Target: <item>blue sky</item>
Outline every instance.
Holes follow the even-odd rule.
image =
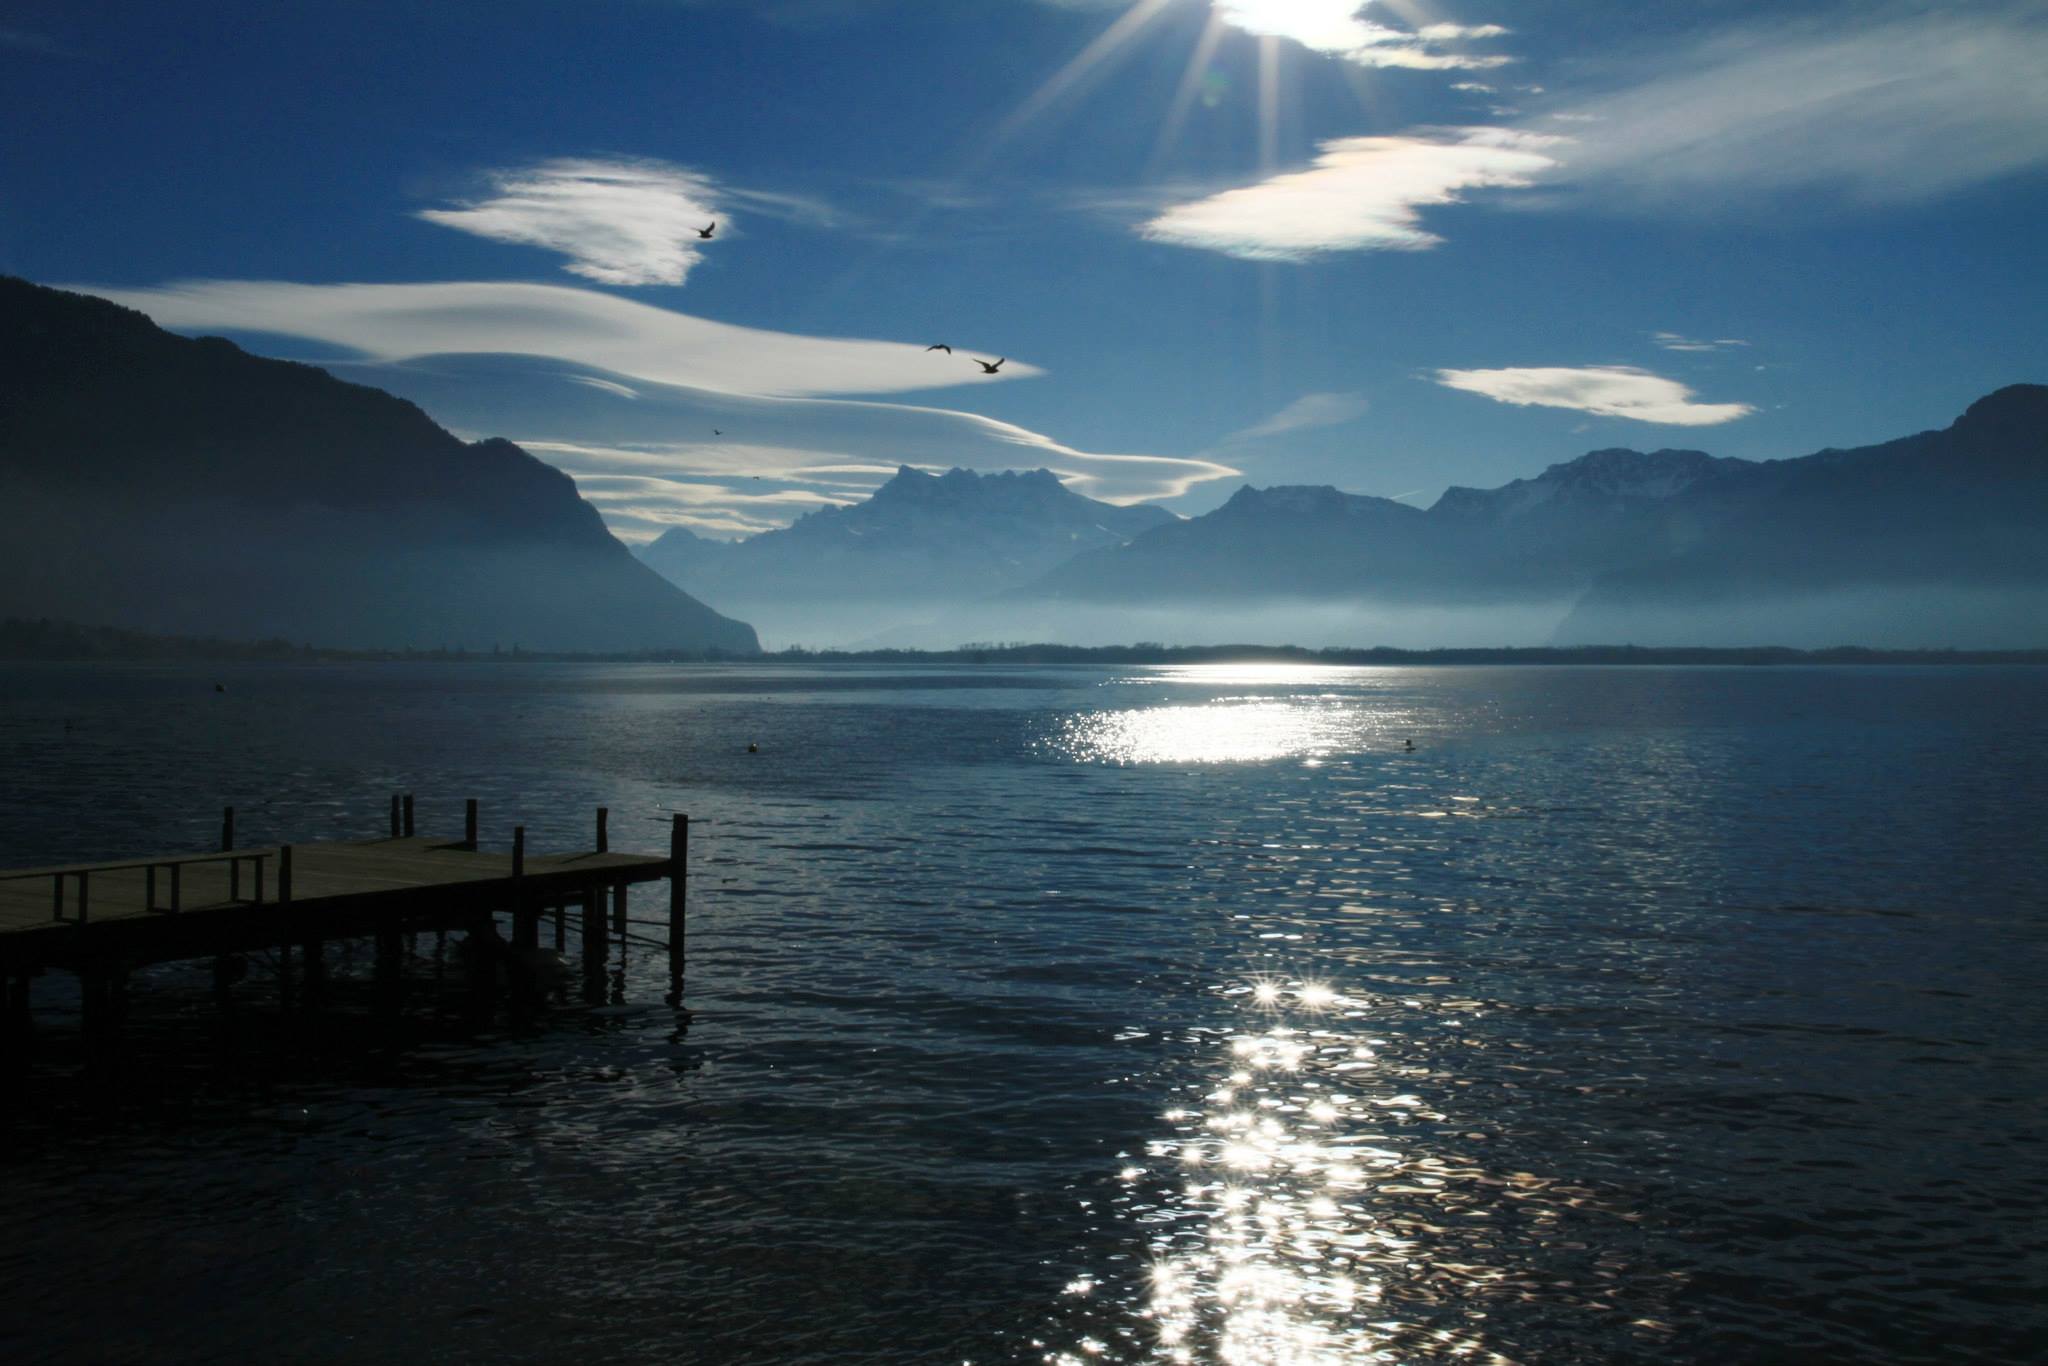
[[[1312,482],[1426,503],[1448,484],[1496,485],[1593,448],[1683,446],[1766,459],[1944,426],[1968,401],[2004,383],[2047,380],[2048,20],[2038,6],[1372,0],[582,0],[578,3],[124,4],[14,0],[0,34],[0,270],[119,297],[183,332],[217,332],[409,396],[464,435],[505,434],[570,470],[625,537],[679,524],[731,536],[864,495],[897,464],[1055,468],[1083,493],[1205,511],[1241,484]]]

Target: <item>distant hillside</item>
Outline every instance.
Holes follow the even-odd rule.
[[[1068,491],[1050,470],[981,474],[958,468],[939,476],[904,467],[862,503],[812,512],[790,526],[736,542],[711,541],[678,527],[638,551],[645,562],[688,591],[725,603],[763,623],[772,636],[811,643],[840,643],[873,634],[896,621],[982,598],[1030,581],[1080,552],[1116,545],[1178,519],[1157,506],[1119,507]]]
[[[1243,489],[1219,510],[1074,559],[993,606],[984,631],[1090,639],[1066,623],[1088,621],[1095,635],[1172,637],[1190,612],[1237,632],[1266,604],[1286,603],[1323,612],[1321,629],[1353,640],[1450,640],[1455,619],[1484,623],[1467,632],[1482,640],[1547,639],[1560,643],[2015,646],[2048,640],[2048,388],[2021,384],[1980,399],[1951,427],[1872,447],[1762,463],[1716,458],[1694,450],[1599,450],[1494,490],[1452,488],[1429,510],[1325,488]],[[1298,620],[1275,628],[1313,637]]]
[[[758,647],[752,628],[714,612],[636,562],[561,473],[503,440],[463,443],[410,404],[306,365],[256,358],[220,338],[184,339],[156,328],[145,316],[102,301],[0,276],[0,488],[9,528],[0,542],[0,614],[65,617],[134,630],[252,640],[272,637],[362,648],[519,646],[551,650],[713,649],[749,654]]]

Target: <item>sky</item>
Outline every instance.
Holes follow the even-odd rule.
[[[1682,447],[1759,460],[1861,445],[1948,424],[1971,400],[2008,383],[2048,381],[2048,11],[2037,5],[1601,0],[467,0],[147,4],[9,0],[0,34],[0,272],[116,298],[180,332],[220,335],[406,396],[465,437],[508,436],[571,473],[622,539],[644,540],[673,525],[731,538],[865,496],[898,467],[1051,468],[1079,493],[1198,514],[1244,485],[1315,483],[1427,505],[1449,485],[1491,487],[1593,449]]]

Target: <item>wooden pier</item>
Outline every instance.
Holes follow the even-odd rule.
[[[275,951],[284,981],[295,954],[306,997],[316,997],[324,977],[324,947],[333,941],[375,938],[379,993],[396,995],[405,935],[463,930],[471,974],[488,976],[491,995],[500,976],[532,989],[545,968],[563,965],[539,945],[542,915],[553,912],[556,950],[564,949],[574,907],[586,995],[597,989],[611,937],[626,935],[629,887],[663,879],[671,882],[667,943],[672,1001],[681,1004],[688,817],[673,815],[667,856],[614,852],[609,847],[607,810],[598,808],[592,849],[565,853],[529,853],[523,827],[515,827],[509,853],[485,852],[478,847],[477,802],[468,801],[463,836],[452,840],[416,835],[412,798],[393,796],[387,838],[237,848],[232,807],[223,812],[221,847],[213,852],[0,871],[0,974],[7,996],[1,1053],[24,1054],[31,1031],[30,982],[53,968],[78,974],[87,1036],[103,1038],[117,1029],[129,972],[149,964],[212,958],[223,994],[234,955]],[[509,943],[498,932],[498,916],[510,915]]]

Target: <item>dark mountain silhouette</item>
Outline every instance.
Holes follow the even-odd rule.
[[[2007,644],[2038,637],[2048,586],[2048,388],[2021,384],[1980,399],[1951,427],[1875,446],[1759,464],[1682,450],[1600,450],[1491,491],[1452,487],[1428,510],[1321,487],[1243,488],[1215,512],[1152,531],[1118,547],[1084,554],[1007,597],[1013,618],[1041,621],[1050,607],[1157,609],[1175,602],[1203,607],[1271,601],[1446,607],[1555,602],[1558,643]]]
[[[1157,506],[1120,507],[1074,494],[1049,470],[984,474],[957,468],[937,477],[905,466],[862,503],[811,512],[792,525],[735,542],[717,542],[676,527],[640,550],[641,558],[676,583],[752,616],[781,638],[836,643],[870,635],[897,621],[990,596],[1030,581],[1080,552],[1117,544],[1178,519]]]
[[[245,638],[280,637],[341,647],[511,647],[563,650],[685,649],[750,653],[758,648],[752,628],[714,612],[636,562],[563,474],[502,439],[463,443],[411,404],[306,365],[252,357],[222,338],[187,339],[159,330],[140,312],[0,276],[0,479],[8,534],[0,542],[0,614],[53,615],[129,629]]]

